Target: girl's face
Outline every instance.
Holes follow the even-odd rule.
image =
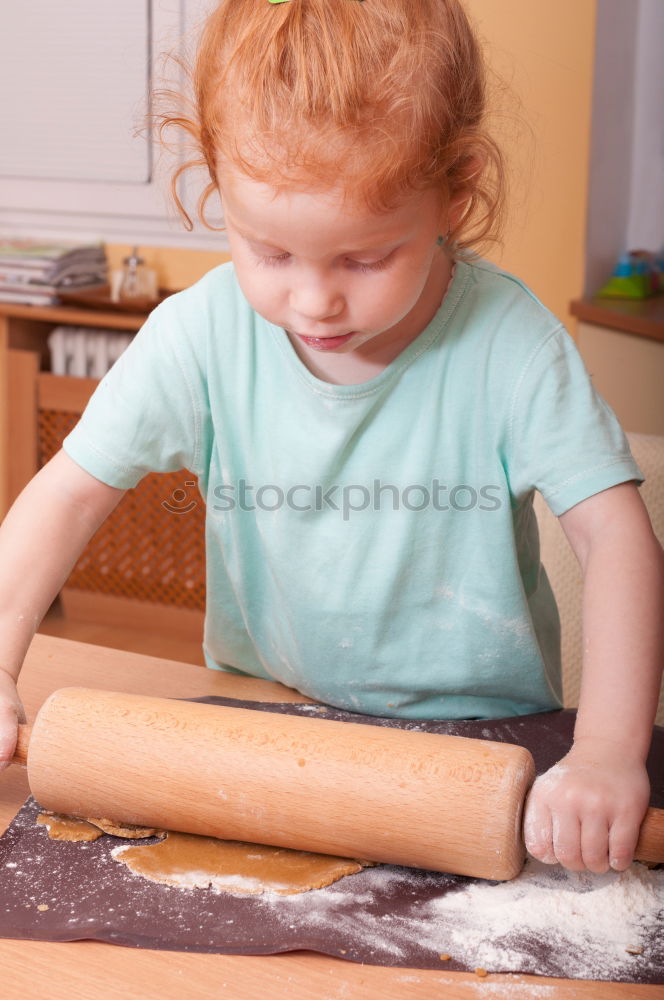
[[[348,355],[347,361],[373,358],[387,364],[425,328],[439,307],[451,270],[451,262],[437,244],[438,236],[448,228],[447,215],[443,220],[438,195],[432,191],[412,194],[393,212],[376,214],[344,197],[337,189],[322,192],[277,190],[226,166],[219,178],[225,220],[237,277],[246,298],[258,313],[287,332],[297,352],[313,371],[323,362],[323,355]]]

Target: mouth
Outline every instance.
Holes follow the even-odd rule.
[[[334,350],[350,341],[356,334],[356,330],[344,335],[328,337],[311,337],[296,333],[295,335],[307,346],[316,350],[329,351]]]

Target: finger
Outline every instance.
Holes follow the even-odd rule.
[[[557,860],[553,849],[552,826],[551,814],[547,807],[537,801],[537,797],[530,796],[528,800],[524,817],[524,837],[526,849],[530,855],[546,864],[555,864]]]
[[[17,709],[10,705],[2,705],[0,708],[0,770],[8,766],[15,751],[17,738]]]
[[[26,719],[25,712],[17,691],[15,679],[6,671],[0,666],[0,727],[3,726],[8,718],[13,718],[13,722],[25,723]],[[15,712],[15,717],[11,715]]]
[[[581,825],[576,813],[557,813],[552,816],[553,838],[553,849],[557,861],[569,870],[582,871],[585,866],[583,860],[581,845]]]
[[[16,748],[16,733],[0,725],[0,772],[10,765],[13,756]]]
[[[609,870],[609,827],[608,820],[602,815],[585,817],[581,823],[581,849],[583,866],[595,874],[602,874]]]
[[[611,826],[609,833],[609,862],[612,869],[618,871],[625,871],[632,862],[640,830],[640,825],[627,817],[617,817]]]

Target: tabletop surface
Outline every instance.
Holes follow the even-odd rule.
[[[459,1000],[504,997],[516,1000],[651,1000],[664,997],[664,987],[491,974],[485,980],[468,973],[442,973],[354,964],[311,952],[293,952],[272,956],[227,956],[133,949],[91,941],[56,943],[0,940],[0,963],[3,999],[8,1000],[38,994],[46,1000],[101,1000],[139,996],[144,1000],[224,998],[231,1000],[282,1000],[347,1000],[353,998],[392,1000],[399,998]],[[197,666],[37,634],[27,655],[19,684],[29,723],[51,691],[71,685],[167,697],[197,697],[213,695],[259,701],[302,702],[309,699],[279,684],[227,674]],[[0,775],[0,833],[5,830],[29,793],[25,769],[14,765]]]
[[[570,312],[583,321],[602,326],[616,329],[628,333],[664,342],[664,293],[645,299],[618,299],[597,297],[575,300],[570,305]]]

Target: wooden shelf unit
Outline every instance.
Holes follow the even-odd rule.
[[[624,333],[664,342],[664,292],[647,299],[639,300],[603,298],[597,297],[571,301],[570,312],[584,322],[607,328],[616,329]]]
[[[64,614],[78,620],[157,631],[182,639],[202,639],[204,594],[203,504],[183,524],[163,509],[159,498],[167,499],[187,474],[150,475],[126,496],[89,544],[60,595]],[[95,379],[53,375],[49,370],[48,336],[55,326],[66,325],[137,332],[146,316],[62,307],[35,307],[0,303],[0,519],[43,462],[53,453],[85,407],[97,384]],[[122,548],[124,569],[111,565]],[[127,559],[135,561],[126,569]]]

